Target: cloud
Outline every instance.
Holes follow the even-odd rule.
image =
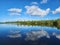
[[[12,12],[16,12],[19,13],[23,10],[22,9],[16,8],[10,8],[12,9],[8,9],[8,11]]]
[[[46,20],[49,20],[49,18],[46,18]]]
[[[41,30],[37,31],[33,31],[26,33],[26,37],[25,40],[32,40],[33,41],[38,40],[38,39],[43,37],[50,38],[49,34],[45,31],[44,30]]]
[[[47,3],[47,0],[43,0],[39,3],[44,4],[42,3]]]
[[[60,13],[60,7],[59,7],[54,11],[51,12],[54,14]]]
[[[10,13],[11,16],[15,15],[20,16],[22,14],[18,13]]]
[[[33,2],[30,4],[39,4],[37,2]]]
[[[22,11],[22,9],[18,8],[11,8],[7,10],[10,12],[10,15],[22,15],[20,14]]]
[[[50,8],[48,8],[45,10],[42,9],[37,6],[33,5],[34,6],[25,6],[26,10],[27,10],[26,13],[30,15],[33,15],[42,16],[42,17],[46,15],[50,12]]]
[[[14,31],[10,30],[10,34],[7,36],[10,38],[17,38],[21,37],[20,31],[16,31],[18,30]]]

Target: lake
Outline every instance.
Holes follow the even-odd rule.
[[[21,25],[7,24],[0,24],[0,45],[60,45],[60,29],[59,29],[55,27],[41,26],[33,26]]]

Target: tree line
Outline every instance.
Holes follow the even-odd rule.
[[[60,28],[60,19],[56,19],[58,20],[39,20],[27,21],[21,21],[9,22],[4,22],[7,24],[11,24],[24,25],[32,25],[45,26],[52,26],[53,27],[54,26]]]

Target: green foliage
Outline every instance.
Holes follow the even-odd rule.
[[[58,28],[60,28],[60,19],[56,19],[58,20],[46,20],[34,21],[21,21],[9,22],[3,22],[6,24],[11,24],[24,25],[34,25],[47,26],[52,26],[53,27],[54,26]]]

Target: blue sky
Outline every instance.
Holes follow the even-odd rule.
[[[0,0],[0,22],[3,21],[11,21],[24,20],[49,20],[56,19],[60,18],[60,0]]]

